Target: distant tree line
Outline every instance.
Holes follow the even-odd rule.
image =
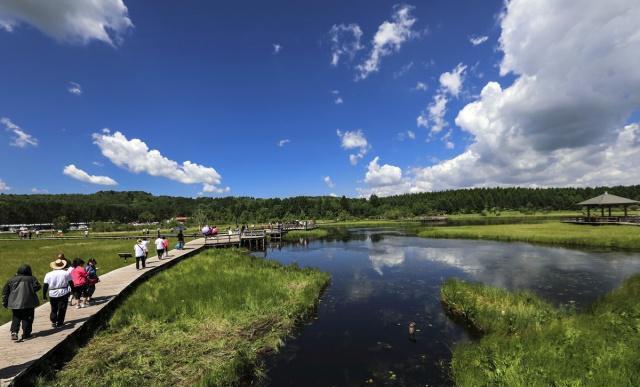
[[[213,221],[236,223],[299,219],[330,219],[375,218],[398,219],[432,214],[477,213],[484,211],[517,210],[524,211],[577,210],[576,203],[598,195],[606,191],[624,197],[640,200],[640,185],[628,186],[584,188],[480,188],[409,194],[381,198],[374,195],[367,199],[339,197],[311,197],[305,196],[267,199],[247,197],[195,198],[155,196],[145,192],[134,191],[128,192],[102,191],[92,194],[74,194],[0,195],[0,224],[15,223],[47,223],[64,215],[70,222],[107,222],[158,221],[180,216],[191,216],[197,214]]]

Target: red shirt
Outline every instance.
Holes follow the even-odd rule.
[[[83,266],[78,266],[71,272],[71,276],[74,286],[80,286],[87,285],[88,283],[88,276],[86,271]]]

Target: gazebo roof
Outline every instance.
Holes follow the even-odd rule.
[[[576,205],[585,206],[607,206],[624,205],[628,205],[635,204],[640,202],[635,200],[629,199],[614,195],[606,193],[579,203]]]

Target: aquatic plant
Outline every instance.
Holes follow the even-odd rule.
[[[619,288],[595,303],[586,313],[565,313],[551,309],[546,303],[527,293],[512,293],[491,287],[454,280],[446,281],[442,290],[443,303],[465,317],[465,321],[486,334],[477,342],[460,343],[454,348],[451,370],[456,386],[484,386],[493,385],[526,386],[548,385],[563,386],[633,386],[640,380],[640,359],[637,352],[640,347],[640,274],[629,279]],[[502,310],[513,311],[504,313],[509,318],[502,318]],[[473,312],[466,312],[468,306],[472,307]]]

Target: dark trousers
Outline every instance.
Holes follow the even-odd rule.
[[[136,268],[139,269],[140,269],[140,263],[142,264],[142,268],[146,268],[146,264],[145,263],[146,259],[145,256],[139,256],[141,257],[136,257]]]
[[[63,325],[64,323],[67,307],[69,296],[69,294],[61,297],[49,297],[51,308],[50,319],[53,324],[59,325]]]
[[[32,330],[32,326],[34,318],[34,312],[35,308],[29,308],[25,309],[12,309],[13,315],[10,330],[11,333],[18,333],[20,328],[20,324],[22,323],[23,334],[27,336],[31,334]]]

